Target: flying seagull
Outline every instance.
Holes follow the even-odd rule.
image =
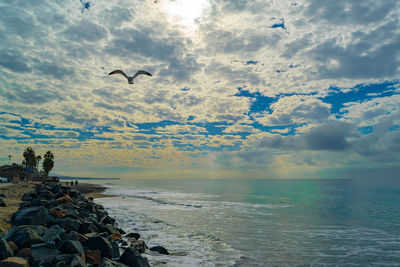
[[[115,70],[111,72],[107,75],[117,74],[121,74],[128,79],[128,83],[131,84],[135,83],[133,81],[138,75],[143,74],[150,76],[152,76],[153,75],[148,72],[143,70],[141,70],[137,71],[132,77],[127,76],[122,70]]]

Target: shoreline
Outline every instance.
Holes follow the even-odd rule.
[[[23,202],[21,199],[24,194],[34,189],[34,187],[40,182],[32,182],[28,183],[19,183],[15,184],[9,183],[0,184],[0,194],[0,199],[3,200],[6,206],[4,207],[0,207],[0,222],[6,222],[6,227],[10,220],[13,213],[19,209],[19,205]],[[113,197],[113,195],[105,194],[104,191],[108,188],[100,184],[88,183],[82,183],[78,185],[77,190],[88,199],[90,197],[94,199],[109,197]],[[65,186],[66,182],[63,181],[58,184]],[[75,189],[75,184],[73,187],[69,186],[70,189]],[[7,197],[1,197],[2,193]]]
[[[0,193],[7,192],[10,198],[7,202],[13,201],[13,209],[18,208],[15,212],[4,213],[0,220],[0,227],[2,227],[2,220],[6,220],[6,229],[0,233],[0,247],[3,251],[0,255],[1,264],[17,264],[24,263],[20,266],[106,266],[135,266],[146,267],[150,266],[146,257],[142,257],[142,253],[152,251],[152,253],[169,255],[168,251],[162,246],[148,247],[145,242],[136,231],[127,233],[116,224],[116,220],[109,215],[102,205],[95,203],[94,198],[112,197],[112,195],[104,194],[106,187],[98,184],[81,184],[77,186],[66,186],[66,182],[50,184],[35,183],[19,184],[11,184],[0,186]]]

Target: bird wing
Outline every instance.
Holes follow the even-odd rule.
[[[129,77],[121,70],[115,70],[111,72],[107,75],[120,74],[121,74],[127,78]]]
[[[135,79],[138,75],[143,74],[150,76],[151,76],[153,75],[148,72],[143,70],[140,70],[136,72],[132,78],[133,79]]]

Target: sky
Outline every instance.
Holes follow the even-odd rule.
[[[51,149],[55,156],[54,174],[85,177],[150,178],[367,178],[398,177],[400,172],[400,2],[396,0],[339,0],[331,1],[309,0],[91,0],[0,0],[0,164],[8,164],[8,155],[13,155],[12,162],[21,163],[24,148],[30,146],[40,155]],[[120,69],[131,75],[141,69],[153,73],[152,77],[140,75],[131,86],[122,75],[107,75],[114,69]]]

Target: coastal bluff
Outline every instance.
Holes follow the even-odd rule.
[[[54,266],[58,267],[69,266],[73,267],[92,266],[109,267],[113,266],[120,267],[128,266],[137,267],[145,267],[150,266],[146,257],[140,255],[148,249],[145,241],[140,239],[140,233],[127,233],[116,225],[114,218],[110,217],[102,205],[96,204],[91,197],[86,197],[80,192],[58,184],[49,185],[43,184],[36,184],[34,188],[23,195],[18,210],[12,214],[10,222],[12,227],[8,232],[0,233],[0,266]],[[168,254],[167,250],[160,246],[149,249],[157,253]]]

